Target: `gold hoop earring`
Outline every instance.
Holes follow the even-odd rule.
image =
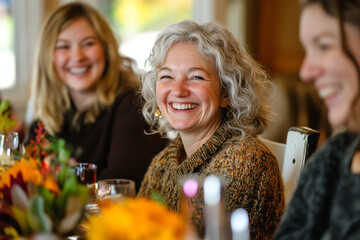
[[[157,118],[159,119],[163,118],[163,116],[158,106],[157,108],[156,108],[154,113]]]

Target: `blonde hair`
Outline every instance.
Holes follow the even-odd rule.
[[[150,70],[143,75],[141,92],[145,102],[143,109],[143,115],[152,128],[153,133],[157,132],[163,134],[173,129],[166,119],[158,119],[154,114],[157,107],[156,96],[156,82],[158,69],[162,66],[167,53],[171,46],[179,42],[189,42],[193,43],[204,57],[215,62],[217,72],[221,82],[222,92],[229,100],[228,106],[223,112],[223,120],[228,127],[240,131],[243,137],[245,134],[254,135],[262,133],[268,125],[268,122],[272,115],[269,104],[270,92],[272,88],[272,84],[263,68],[255,61],[229,30],[219,24],[213,23],[209,23],[202,25],[187,20],[181,22],[175,23],[164,29],[158,36],[147,61]]]
[[[118,42],[108,23],[99,12],[89,5],[82,3],[71,3],[62,6],[49,16],[43,28],[36,52],[36,56],[31,89],[31,98],[35,105],[35,118],[39,119],[44,122],[46,129],[50,134],[54,134],[60,131],[64,121],[64,114],[70,110],[71,104],[69,93],[67,88],[55,72],[53,64],[55,46],[57,37],[59,33],[73,22],[80,18],[85,18],[91,25],[102,43],[105,57],[105,69],[102,78],[97,85],[96,94],[96,102],[87,112],[85,118],[85,122],[94,122],[101,109],[112,104],[117,94],[122,92],[129,88],[133,89],[137,88],[137,77],[133,70],[134,62],[132,59],[121,56],[118,51],[119,47]]]

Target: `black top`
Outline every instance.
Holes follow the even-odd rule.
[[[81,124],[71,125],[76,113],[75,106],[72,109],[65,117],[64,123],[61,130],[56,136],[65,139],[67,143],[73,145],[75,157],[78,162],[85,162],[97,164],[97,180],[111,178],[120,178],[131,179],[136,182],[136,189],[139,188],[144,175],[153,157],[166,146],[167,140],[161,139],[159,135],[146,135],[145,132],[149,127],[143,118],[140,108],[136,102],[138,98],[134,91],[128,91],[117,96],[111,106],[101,111],[94,123],[87,124],[83,124],[83,120],[85,113],[79,114],[77,122]],[[35,135],[34,130],[36,126],[36,121],[30,129],[29,138],[33,139]]]
[[[299,184],[291,201],[288,206],[277,233],[275,239],[280,240],[289,239],[294,240],[299,239],[303,240],[312,239],[316,240],[323,239],[360,239],[360,174],[355,174],[350,171],[351,163],[354,152],[358,149],[360,139],[358,135],[353,133],[344,133],[333,138],[316,154],[305,168],[300,178]]]

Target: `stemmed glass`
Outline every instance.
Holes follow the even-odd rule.
[[[77,178],[80,183],[84,184],[90,189],[91,193],[91,198],[90,202],[86,205],[86,209],[88,213],[96,213],[98,212],[97,208],[97,204],[95,203],[96,195],[96,179],[97,165],[92,163],[79,163],[73,167],[73,169]]]
[[[10,167],[14,164],[13,153],[17,148],[18,150],[19,142],[19,137],[17,132],[10,132],[6,134],[0,133],[0,165],[6,168],[6,167]]]

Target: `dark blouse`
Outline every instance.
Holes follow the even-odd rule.
[[[158,135],[146,135],[145,131],[149,129],[148,125],[143,118],[140,108],[137,103],[138,97],[134,91],[128,91],[117,96],[111,106],[102,110],[97,117],[95,122],[90,124],[78,124],[74,126],[71,123],[76,113],[74,105],[72,111],[65,115],[65,121],[60,132],[55,136],[65,139],[67,143],[72,145],[75,149],[74,156],[78,162],[87,162],[97,164],[97,180],[111,178],[120,178],[131,179],[136,182],[136,189],[138,189],[149,165],[153,157],[166,146],[167,140],[163,139]],[[29,133],[30,139],[35,137],[34,132],[37,123],[33,123]],[[77,122],[83,123],[84,114],[80,114]]]
[[[293,240],[344,239],[360,239],[360,174],[353,174],[350,170],[352,158],[354,153],[358,148],[360,139],[358,135],[353,133],[345,133],[333,138],[316,154],[303,171],[296,191],[281,221],[281,224],[275,237],[276,240],[282,240],[289,239]]]

